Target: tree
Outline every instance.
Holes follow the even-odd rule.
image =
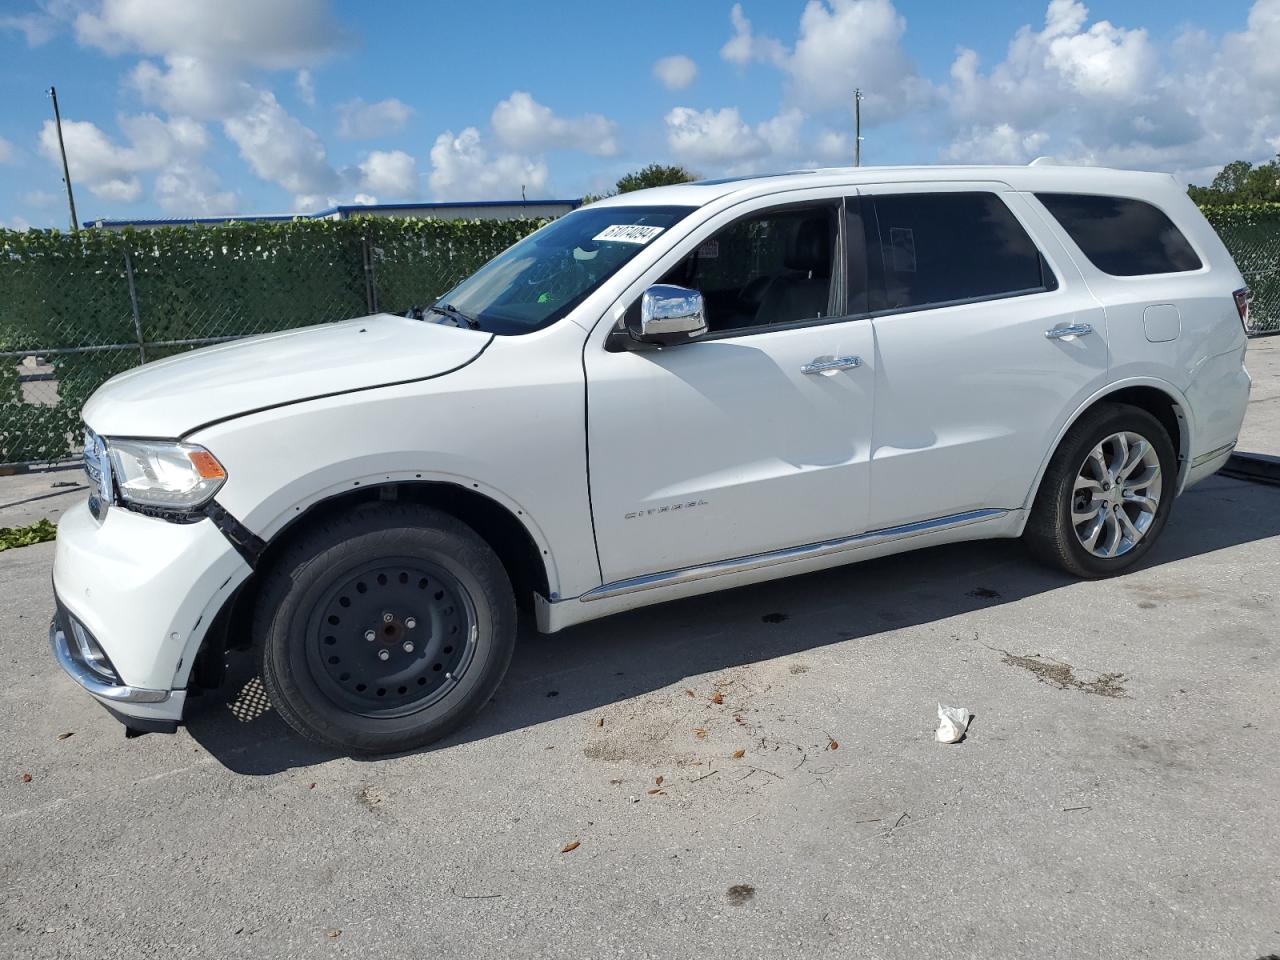
[[[1241,191],[1245,186],[1252,168],[1252,164],[1246,161],[1238,160],[1227,164],[1213,179],[1210,189],[1223,193],[1232,194]]]
[[[1267,202],[1280,201],[1280,154],[1274,160],[1256,166],[1240,159],[1227,164],[1214,178],[1210,187],[1189,186],[1189,194],[1196,203],[1204,205]]]
[[[639,170],[626,174],[615,183],[618,194],[652,187],[684,183],[694,181],[697,176],[681,165],[666,165],[653,163]]]

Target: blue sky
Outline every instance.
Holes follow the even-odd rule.
[[[864,88],[864,162],[1022,162],[1043,153],[1071,161],[1163,169],[1200,181],[1231,159],[1266,160],[1280,146],[1280,2],[1152,2],[864,0],[650,2],[639,6],[566,0],[552,4],[477,0],[466,4],[333,0],[0,0],[0,226],[65,226],[67,217],[44,89],[58,85],[80,218],[306,211],[340,202],[469,199],[571,196],[604,189],[622,173],[653,160],[683,163],[704,176],[851,162],[852,88]]]

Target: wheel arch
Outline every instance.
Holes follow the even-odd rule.
[[[221,662],[227,649],[247,649],[252,643],[252,616],[264,574],[283,550],[316,523],[337,512],[374,508],[384,502],[417,503],[444,511],[472,528],[496,553],[510,579],[519,605],[532,607],[535,593],[554,600],[559,585],[549,546],[522,507],[504,501],[478,483],[416,478],[363,482],[294,507],[291,516],[268,539],[253,563],[253,571],[221,606],[194,652],[182,660],[190,664],[187,677],[174,678],[205,688],[216,686],[221,678]]]
[[[1165,428],[1174,446],[1178,464],[1178,474],[1175,491],[1180,494],[1189,468],[1193,425],[1189,405],[1183,393],[1166,381],[1150,378],[1131,378],[1109,384],[1083,401],[1063,423],[1045,453],[1023,505],[1024,522],[1036,497],[1050,462],[1068,431],[1085,414],[1101,402],[1126,403],[1143,409],[1155,416]]]

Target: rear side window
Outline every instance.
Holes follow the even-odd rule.
[[[1050,193],[1037,193],[1037,197],[1096,268],[1113,276],[1134,276],[1191,271],[1201,268],[1201,261],[1184,236],[1169,218],[1155,206],[1140,200],[1119,197]]]
[[[949,192],[879,196],[864,198],[868,264],[871,272],[871,310],[906,309],[954,302],[1010,296],[1056,288],[1056,281],[1031,238],[997,194],[986,192]]]

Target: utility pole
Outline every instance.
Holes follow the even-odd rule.
[[[47,92],[52,100],[63,170],[63,178],[66,188],[70,212],[71,232],[76,233],[78,229],[78,222],[63,136],[59,109],[55,87],[51,86]]]
[[[861,146],[862,138],[860,130],[861,126],[861,104],[863,97],[859,87],[855,89],[855,166],[860,166],[861,162]]]

